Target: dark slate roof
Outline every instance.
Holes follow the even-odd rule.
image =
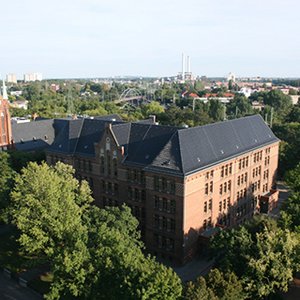
[[[118,124],[113,124],[112,129],[115,136],[117,140],[119,145],[122,146],[122,145],[124,146],[128,145],[129,141],[130,134],[131,128],[131,123],[122,123]]]
[[[94,143],[98,143],[101,139],[103,134],[106,122],[104,120],[92,119],[84,119],[84,121],[81,130],[80,135],[76,149],[76,153],[81,153],[87,155],[94,155],[95,153]]]
[[[119,121],[110,122],[102,119],[88,119],[70,120],[66,121],[57,135],[55,140],[49,151],[91,156],[95,156],[94,149],[94,145],[100,141],[103,135],[106,123],[112,123],[112,131],[119,145],[125,147],[125,153],[124,164],[138,165],[148,170],[157,171],[181,175],[185,175],[221,162],[228,159],[242,154],[246,152],[277,141],[278,140],[266,124],[260,115],[256,115],[238,119],[191,128],[179,128],[168,126],[162,126],[153,124],[133,123],[127,123]]]
[[[278,140],[271,130],[265,123],[260,115],[256,115],[247,117],[198,127],[178,131],[179,137],[180,149],[182,165],[182,172],[185,174],[198,170],[242,154],[246,152],[274,142]]]
[[[162,126],[144,126],[131,124],[133,129],[137,126],[139,130],[133,130],[130,137],[129,143],[128,154],[125,163],[142,165],[149,170],[185,175],[189,174],[208,167],[262,146],[278,141],[276,137],[265,123],[260,115],[256,115],[238,119],[201,126],[187,129]],[[151,134],[151,127],[156,128]]]
[[[150,125],[146,124],[132,123],[131,128],[129,140],[129,145],[126,159],[125,161],[144,165],[148,165],[152,164],[155,159],[165,147],[174,134],[178,131],[176,127],[164,126]]]
[[[55,123],[53,119],[48,119],[44,120],[39,120],[33,121],[26,123],[18,123],[12,120],[12,135],[14,143],[14,147],[18,150],[23,151],[29,151],[42,150],[47,148],[53,143],[55,136]]]
[[[64,120],[58,120],[58,121],[62,126],[61,130],[57,133],[56,137],[54,142],[49,150],[56,152],[63,152],[65,153],[72,154],[75,152],[78,141],[80,134],[81,129],[84,121],[84,119],[71,120],[67,119],[62,119]]]

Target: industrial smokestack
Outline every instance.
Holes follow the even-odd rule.
[[[182,54],[182,78],[184,81],[185,77],[185,56],[183,52]]]
[[[187,59],[188,60],[187,65],[188,65],[187,67],[187,71],[190,75],[191,72],[190,63],[190,56],[188,56]]]

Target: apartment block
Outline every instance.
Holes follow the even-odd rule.
[[[181,128],[157,125],[153,122],[128,123],[115,119],[111,120],[103,118],[70,120],[63,120],[52,144],[47,150],[47,162],[51,164],[60,161],[70,164],[76,169],[76,174],[79,179],[86,179],[90,184],[96,204],[101,207],[110,206],[118,206],[126,203],[140,222],[140,228],[147,250],[159,257],[168,259],[176,263],[182,264],[194,257],[201,247],[201,240],[211,235],[215,229],[230,227],[240,224],[260,212],[267,212],[277,205],[278,195],[275,182],[278,159],[278,151],[279,141],[259,115],[192,128]]]

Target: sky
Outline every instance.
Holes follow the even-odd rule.
[[[181,60],[182,52],[191,57],[191,71],[196,75],[217,76],[224,77],[230,72],[240,76],[300,77],[300,15],[300,0],[138,0],[7,0],[0,5],[2,26],[0,56],[0,74],[15,73],[19,79],[27,72],[41,72],[45,78],[76,78],[122,76],[175,76],[181,69]]]

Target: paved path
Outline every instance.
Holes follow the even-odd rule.
[[[209,261],[205,259],[195,258],[195,259],[180,267],[174,267],[173,269],[181,279],[181,280],[185,282],[188,281],[195,280],[197,277],[206,275],[209,272],[213,265],[214,261],[212,260]]]
[[[6,278],[2,272],[0,272],[0,299],[3,300],[38,300],[43,299],[43,298],[34,292],[26,288],[24,288],[18,285],[17,282],[11,279]]]

